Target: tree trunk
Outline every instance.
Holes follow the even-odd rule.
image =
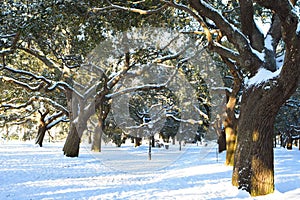
[[[287,137],[288,137],[287,140],[287,148],[288,150],[292,150],[292,137],[290,133],[291,132],[288,132]]]
[[[38,133],[36,139],[35,144],[38,144],[41,148],[42,146],[44,137],[47,130],[46,126],[44,125],[46,124],[41,124],[43,125],[40,125],[38,129]]]
[[[155,140],[154,135],[150,137],[151,139],[152,148],[153,147],[155,147]]]
[[[234,157],[236,146],[236,132],[235,128],[231,127],[232,126],[228,126],[225,128],[226,142],[226,159],[225,164],[228,166],[233,166],[234,164]]]
[[[235,155],[234,168],[232,180],[233,185],[234,185],[249,192],[252,196],[265,195],[274,192],[274,187],[273,144],[273,134],[275,116],[280,106],[281,105],[276,105],[265,96],[267,92],[260,88],[250,88],[243,97],[241,113],[238,127],[237,147]]]
[[[135,138],[135,147],[136,147],[140,146],[142,142],[142,138],[136,137]]]
[[[149,140],[148,151],[148,159],[151,160],[152,158],[151,152],[152,144],[151,145],[152,141],[152,136],[150,136],[148,140]]]
[[[65,155],[68,157],[77,157],[79,156],[79,152],[80,142],[81,138],[80,135],[79,135],[75,125],[71,121],[70,130],[63,148],[64,154]]]
[[[103,121],[101,120],[99,120],[96,129],[95,127],[95,131],[93,135],[93,139],[92,146],[91,150],[95,152],[101,152],[101,143],[103,131],[102,126],[103,128]]]
[[[218,136],[218,142],[217,140],[218,146],[218,152],[220,153],[226,150],[226,136],[224,131],[223,130],[219,133],[221,134]]]
[[[48,108],[43,114],[39,109],[38,111],[41,116],[39,122],[40,123],[37,136],[36,141],[36,142],[34,143],[39,144],[40,147],[42,147],[43,140],[46,132],[47,130],[47,123],[45,122],[45,118],[48,114],[49,112]]]

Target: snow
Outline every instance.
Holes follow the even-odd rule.
[[[280,73],[282,68],[280,68],[274,72],[272,72],[264,68],[260,68],[257,73],[256,75],[249,79],[245,79],[245,84],[249,87],[253,85],[258,85],[271,79],[277,77]]]
[[[252,52],[262,61],[266,60],[265,59],[265,52],[263,51],[264,52],[260,52],[251,47]]]
[[[261,17],[255,17],[254,19],[257,27],[260,31],[260,32],[264,34],[264,36],[266,36],[270,28],[271,23],[271,19],[270,18],[266,19],[264,19],[264,22]]]
[[[265,39],[265,48],[266,48],[271,51],[273,51],[273,45],[272,47],[273,40],[272,36],[269,34],[268,34]]]
[[[187,144],[182,151],[177,150],[178,146],[171,145],[168,150],[161,148],[153,148],[151,162],[147,158],[147,144],[135,149],[130,143],[118,148],[110,144],[104,145],[102,153],[90,153],[88,144],[82,144],[79,158],[66,158],[62,153],[63,143],[45,143],[43,148],[37,147],[31,142],[12,142],[2,141],[0,148],[0,199],[7,199],[125,199],[221,199],[241,199],[248,200],[252,199],[246,191],[241,191],[231,185],[231,176],[232,168],[224,165],[225,153],[217,155],[216,150],[217,146],[213,142],[206,145]],[[275,199],[297,199],[300,193],[300,150],[294,150],[288,151],[282,148],[275,148],[275,178],[276,192],[272,194],[254,198],[258,200]]]

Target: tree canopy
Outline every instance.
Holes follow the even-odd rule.
[[[46,131],[63,122],[68,122],[69,128],[64,148],[64,155],[73,157],[78,156],[81,138],[84,132],[88,130],[93,116],[97,119],[92,148],[98,152],[101,148],[101,139],[107,124],[113,124],[115,130],[134,128],[132,124],[120,125],[125,118],[132,118],[135,126],[148,126],[154,122],[161,124],[163,135],[176,133],[182,131],[178,124],[189,124],[192,128],[188,130],[194,134],[199,130],[216,132],[219,137],[225,134],[227,157],[226,164],[234,166],[232,181],[234,185],[249,192],[253,196],[268,194],[274,191],[273,144],[274,128],[281,131],[292,125],[299,126],[299,108],[300,46],[299,5],[296,0],[217,1],[197,0],[167,1],[163,0],[149,1],[77,1],[60,0],[46,1],[16,1],[4,0],[1,5],[0,32],[0,86],[2,93],[0,108],[0,126],[11,122],[20,123],[31,121],[38,124],[38,134],[36,142],[41,146]],[[158,118],[151,118],[151,109],[159,105],[161,109],[152,109],[159,113],[164,113]],[[125,101],[131,106],[126,116],[121,113]],[[115,123],[107,122],[113,112]],[[213,79],[217,75],[222,82],[218,82]],[[287,112],[291,113],[287,118],[281,116]],[[163,39],[168,41],[163,48]],[[154,71],[147,70],[152,67],[156,67]],[[165,71],[159,67],[167,67]],[[108,128],[107,134],[113,130]],[[296,112],[289,112],[290,108]]]

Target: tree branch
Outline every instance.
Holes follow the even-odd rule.
[[[38,51],[30,48],[30,49],[22,47],[18,47],[18,49],[22,50],[31,55],[32,55],[37,58],[41,61],[47,66],[51,68],[59,68],[54,62],[49,59],[44,55],[43,55]]]
[[[245,1],[239,1],[240,4],[241,18],[242,32],[248,37],[253,48],[259,51],[260,52],[262,52],[264,48],[264,35],[260,31],[256,25],[256,24],[254,21],[254,14],[253,1],[251,0],[247,0]]]
[[[69,115],[69,111],[63,106],[49,98],[37,96],[33,96],[26,102],[22,104],[17,105],[15,104],[0,104],[0,107],[3,107],[7,109],[17,109],[24,108],[36,101],[39,101],[51,104],[54,107],[62,111],[64,114]]]
[[[255,52],[254,52],[247,39],[246,36],[235,27],[226,20],[219,11],[215,9],[203,0],[189,0],[191,7],[195,9],[199,14],[200,15],[204,16],[214,21],[214,22],[217,26],[227,37],[230,42],[236,47],[240,54],[241,58],[240,60],[245,62],[243,63],[237,63],[241,66],[248,70],[251,74],[255,74],[259,68],[263,65],[263,62]]]
[[[207,39],[210,44],[212,41],[212,34],[210,32],[209,28],[202,18],[202,17],[198,15],[189,8],[187,6],[180,4],[178,4],[172,1],[163,1],[165,2],[170,6],[175,8],[178,9],[182,10],[186,12],[196,19],[199,23],[203,29]]]
[[[121,6],[111,3],[111,1],[107,0],[107,2],[108,2],[110,6],[106,7],[106,9],[113,9],[111,8],[122,10],[128,11],[140,14],[141,15],[147,15],[154,14],[160,12],[166,8],[167,8],[167,4],[165,4],[162,6],[156,9],[151,10],[147,10],[132,8],[125,7]],[[103,8],[92,8],[92,11],[103,11]]]

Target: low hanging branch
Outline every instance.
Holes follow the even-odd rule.
[[[0,69],[2,70],[6,70],[15,74],[28,76],[29,77],[28,81],[33,79],[41,81],[42,82],[36,83],[36,86],[31,86],[30,84],[20,81],[15,78],[12,78],[4,76],[0,76],[1,79],[5,81],[14,83],[32,91],[38,91],[42,89],[44,89],[47,91],[52,91],[58,88],[62,90],[65,90],[73,92],[74,96],[76,94],[79,98],[83,98],[83,96],[75,89],[67,83],[62,81],[53,81],[43,76],[40,76],[24,70],[18,70],[11,67],[0,65]]]
[[[33,102],[38,101],[48,103],[59,110],[61,110],[64,114],[68,115],[69,113],[69,111],[63,106],[49,98],[38,96],[33,96],[26,102],[22,104],[17,105],[15,104],[0,104],[0,108],[2,107],[6,109],[17,109],[24,108],[28,106],[33,104]]]

